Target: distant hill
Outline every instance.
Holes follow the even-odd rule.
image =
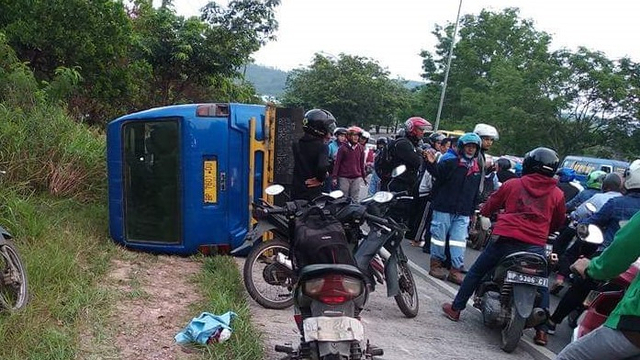
[[[280,70],[275,68],[252,64],[247,66],[245,77],[247,80],[253,84],[258,94],[263,95],[278,96],[283,93],[288,72]]]
[[[289,73],[285,71],[271,67],[253,64],[249,64],[247,67],[245,76],[247,80],[253,84],[259,95],[279,96],[283,93],[287,77]],[[425,84],[422,82],[408,80],[405,85],[407,88],[411,89]]]

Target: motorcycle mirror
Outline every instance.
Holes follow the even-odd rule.
[[[372,198],[375,202],[380,203],[385,203],[391,201],[393,198],[393,193],[384,191],[379,191],[374,194]]]
[[[400,165],[393,169],[391,176],[394,178],[404,173],[407,169],[406,165],[402,164],[404,165]]]
[[[602,244],[604,242],[604,238],[603,234],[601,230],[598,226],[593,224],[589,224],[587,227],[587,235],[581,238],[585,242],[593,244],[598,245]]]
[[[275,185],[271,185],[265,188],[265,193],[268,195],[272,196],[277,195],[283,192],[285,187],[279,184],[273,184]]]
[[[334,199],[337,199],[343,197],[344,195],[343,191],[339,190],[335,190],[331,192],[328,195]]]
[[[596,213],[597,211],[597,209],[595,205],[591,203],[589,203],[585,204],[585,206],[588,211],[592,213]]]

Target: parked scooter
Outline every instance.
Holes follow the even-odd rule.
[[[536,326],[546,321],[546,312],[540,305],[542,297],[538,292],[538,287],[548,287],[547,262],[545,257],[535,253],[522,251],[505,256],[500,262],[493,272],[489,273],[482,283],[476,290],[474,301],[474,306],[482,311],[484,325],[488,327],[501,329],[501,349],[506,352],[512,352],[516,347],[522,335],[523,329]]]
[[[243,244],[232,251],[231,255],[241,254],[251,248],[244,263],[243,276],[245,286],[249,294],[257,303],[266,308],[275,309],[284,309],[293,305],[293,287],[297,280],[297,276],[292,268],[290,249],[291,229],[296,216],[300,216],[303,210],[311,204],[307,200],[298,200],[286,202],[282,207],[271,204],[262,198],[252,204],[252,216],[257,222],[245,236]],[[335,191],[329,194],[324,194],[310,202],[313,204],[342,197],[343,193],[339,191]],[[275,184],[264,189],[266,194],[272,196],[281,194],[284,190],[283,185]]]
[[[297,278],[294,288],[294,317],[301,336],[299,345],[295,347],[288,344],[276,347],[276,351],[286,353],[286,360],[326,359],[347,360],[368,359],[384,353],[381,349],[371,347],[367,342],[363,348],[364,331],[359,315],[367,301],[368,295],[364,276],[356,266],[349,249],[343,247],[347,252],[339,252],[338,248],[329,252],[329,259],[348,259],[351,264],[339,263],[313,263],[308,261],[318,261],[316,256],[315,247],[309,240],[316,235],[322,238],[322,243],[335,241],[338,237],[330,234],[338,234],[332,230],[325,233],[321,230],[327,221],[330,228],[339,221],[334,215],[335,209],[330,209],[335,202],[329,200],[324,205],[311,205],[294,214],[287,208],[275,211],[284,213],[288,217],[293,216],[297,218],[295,231],[296,237],[293,268]],[[320,213],[320,218],[324,219],[321,226],[311,227],[304,234],[315,234],[310,237],[301,236],[305,241],[299,242],[301,235],[299,228],[308,224],[308,215],[313,212]],[[366,212],[348,213],[362,221],[367,217]],[[313,248],[305,250],[296,247],[305,244]],[[319,247],[318,255],[323,252]],[[341,208],[349,207],[345,203]],[[337,228],[343,228],[341,222]]]

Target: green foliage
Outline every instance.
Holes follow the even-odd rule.
[[[498,13],[484,10],[478,15],[466,15],[461,19],[460,40],[455,44],[440,128],[471,130],[475,123],[484,122],[497,126],[501,140],[495,143],[491,152],[521,154],[532,148],[543,145],[555,148],[562,154],[608,154],[617,158],[629,153],[629,147],[640,150],[639,146],[630,144],[626,149],[617,141],[602,147],[598,145],[610,138],[602,134],[631,135],[637,128],[638,101],[638,83],[632,83],[637,65],[626,59],[616,62],[609,60],[600,53],[581,48],[576,53],[564,49],[551,54],[548,48],[552,36],[535,29],[531,20],[521,19],[517,9],[510,8]],[[411,104],[411,110],[435,115],[444,76],[448,51],[451,44],[454,24],[449,23],[446,27],[437,26],[433,33],[439,42],[434,53],[422,51],[424,76],[428,83],[416,93],[417,99]],[[610,151],[602,151],[609,146]]]
[[[332,112],[340,125],[346,125],[357,124],[368,129],[369,125],[392,125],[396,119],[396,113],[407,100],[409,92],[400,82],[389,79],[389,73],[376,62],[366,58],[342,54],[336,59],[331,59],[317,53],[311,65],[307,68],[301,68],[293,70],[288,77],[285,92],[282,97],[283,104],[290,106],[298,106],[309,109],[315,107],[324,108]]]
[[[23,310],[14,314],[0,313],[0,358],[9,360],[26,359],[68,359],[77,358],[77,340],[80,336],[81,324],[86,321],[99,327],[104,321],[109,304],[109,295],[95,286],[105,274],[114,245],[107,241],[106,224],[106,207],[102,205],[81,204],[74,201],[53,199],[47,196],[33,196],[29,197],[2,186],[0,190],[0,224],[5,225],[12,234],[26,268],[31,297],[29,305]]]
[[[26,194],[36,191],[86,199],[104,198],[106,192],[105,140],[104,136],[71,119],[62,107],[57,105],[58,96],[80,78],[75,69],[59,69],[56,77],[41,90],[30,69],[20,62],[9,53],[0,66],[0,120],[0,141],[3,145],[0,151],[0,168],[8,173],[0,179],[3,185],[10,184]]]
[[[38,88],[52,101],[69,104],[70,115],[90,124],[102,124],[125,113],[168,104],[218,101],[257,102],[254,89],[240,80],[242,67],[251,61],[250,56],[266,42],[272,39],[277,28],[274,11],[280,0],[231,0],[226,8],[212,2],[203,8],[201,17],[184,18],[176,15],[170,1],[164,1],[160,8],[154,9],[150,0],[127,1],[127,7],[119,0],[97,2],[88,0],[53,1],[35,0],[28,7],[21,2],[0,0],[0,33],[6,34],[7,44],[1,41],[3,47],[15,50],[14,54],[25,70],[32,69],[37,81],[32,93],[39,97]],[[18,84],[35,84],[23,81]],[[11,72],[15,77],[22,74]],[[221,84],[222,88],[211,89]]]

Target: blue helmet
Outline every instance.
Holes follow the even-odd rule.
[[[464,154],[463,149],[464,146],[468,144],[475,144],[477,149],[475,155],[474,153],[474,157],[478,155],[481,145],[481,137],[474,133],[466,133],[458,139],[457,147],[460,154]]]
[[[559,182],[564,183],[570,182],[576,179],[576,171],[570,168],[560,168],[557,172]]]

